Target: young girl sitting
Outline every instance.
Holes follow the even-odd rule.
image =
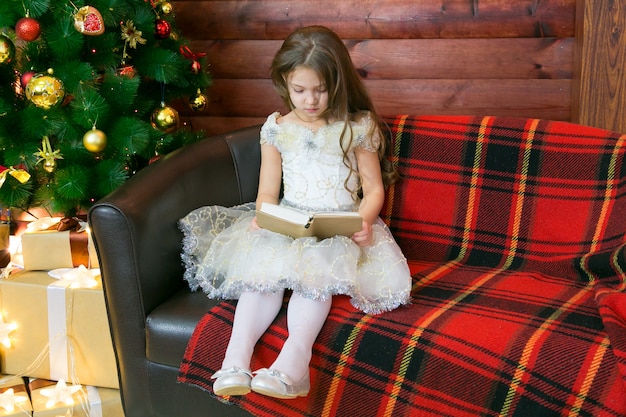
[[[209,206],[196,209],[180,221],[185,236],[182,257],[186,266],[185,276],[192,289],[202,288],[210,298],[238,299],[231,335],[221,369],[213,375],[213,390],[218,396],[247,394],[250,390],[276,398],[293,398],[307,395],[310,388],[309,366],[313,345],[328,315],[333,294],[349,295],[353,305],[369,315],[391,310],[410,301],[411,280],[406,260],[379,215],[385,195],[385,185],[394,180],[394,171],[385,157],[385,143],[380,120],[341,40],[335,33],[325,27],[313,26],[297,30],[286,39],[272,62],[271,75],[276,90],[290,110],[288,114],[271,113],[261,130],[261,171],[256,202],[236,207]],[[362,218],[362,229],[349,237],[337,236],[320,240],[314,237],[293,238],[261,228],[257,225],[254,208],[259,208],[266,202],[312,211],[358,211]],[[251,372],[250,365],[255,345],[280,311],[286,289],[292,290],[287,309],[288,337],[275,361],[268,367]]]

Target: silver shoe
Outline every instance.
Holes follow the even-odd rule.
[[[215,379],[213,386],[214,393],[218,396],[235,396],[248,394],[251,390],[252,373],[248,370],[237,367],[233,367],[226,369],[221,369],[211,376],[211,379]]]
[[[304,376],[300,381],[293,383],[289,377],[281,372],[273,369],[262,368],[254,372],[255,375],[251,383],[251,389],[255,392],[272,397],[284,399],[290,399],[308,395],[310,388],[310,375],[308,369]]]

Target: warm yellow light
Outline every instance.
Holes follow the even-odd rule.
[[[15,405],[25,402],[29,399],[22,395],[15,395],[13,387],[0,394],[0,407],[4,408],[8,412],[15,412]]]
[[[80,385],[66,385],[65,380],[60,380],[55,386],[54,388],[46,388],[41,390],[41,394],[49,399],[46,403],[46,407],[49,408],[55,407],[54,406],[59,403],[63,403],[68,406],[70,406],[74,404],[73,394],[81,390],[82,386]]]
[[[16,330],[18,327],[16,323],[5,323],[3,315],[0,315],[0,343],[7,348],[10,348],[12,344],[10,336],[10,333]]]

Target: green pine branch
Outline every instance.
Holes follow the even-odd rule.
[[[203,133],[182,129],[167,133],[157,129],[150,122],[151,115],[163,103],[183,103],[199,89],[205,92],[211,83],[210,74],[205,71],[195,74],[190,71],[191,61],[180,52],[187,42],[177,29],[174,16],[158,16],[151,3],[143,0],[1,0],[0,5],[0,35],[0,43],[9,39],[16,49],[16,54],[10,62],[0,62],[0,170],[11,168],[26,170],[31,176],[24,184],[9,174],[0,188],[0,206],[17,207],[25,210],[38,206],[45,207],[50,213],[71,215],[88,209],[93,203],[124,183],[128,178],[152,161],[178,148],[202,139]],[[32,74],[49,75],[61,81],[64,91],[52,92],[52,96],[61,98],[60,102],[51,108],[39,108],[33,99],[28,99],[19,79]],[[99,11],[105,24],[104,35],[89,36],[79,32],[73,25],[77,10],[88,5]],[[36,19],[41,28],[41,36],[30,43],[19,39],[15,31],[16,22],[27,15]],[[85,148],[82,136],[95,127],[106,134],[106,142],[103,151],[94,153]],[[155,22],[157,18],[165,19],[170,25],[173,35],[165,39],[155,37]],[[133,42],[123,39],[121,30],[126,27],[134,27]],[[46,153],[41,140],[48,138],[52,151],[56,152],[57,159]],[[202,69],[207,67],[206,58],[200,58]],[[123,69],[133,69],[135,74],[125,74]]]

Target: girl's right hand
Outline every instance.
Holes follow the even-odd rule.
[[[252,230],[256,230],[260,229],[260,227],[257,222],[257,218],[256,216],[252,219],[251,224],[251,228]]]
[[[352,235],[352,239],[358,246],[363,247],[371,245],[373,242],[373,232],[372,227],[365,219],[362,223],[363,226],[361,231],[357,232]]]

